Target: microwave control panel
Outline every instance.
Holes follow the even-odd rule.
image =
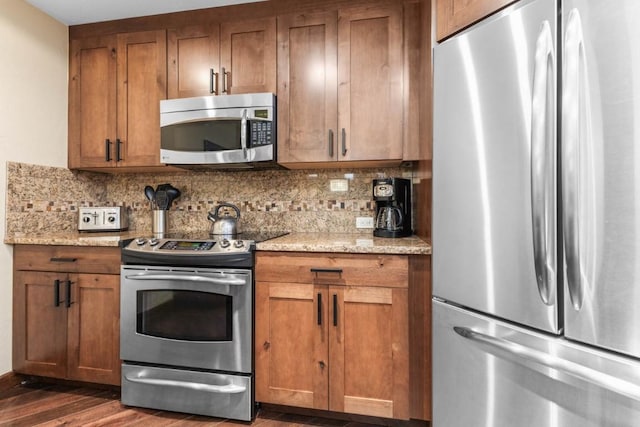
[[[251,120],[250,123],[250,131],[251,135],[250,140],[251,141],[250,145],[253,147],[260,146],[269,145],[273,144],[273,121],[263,121]]]

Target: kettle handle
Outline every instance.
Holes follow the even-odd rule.
[[[236,213],[236,215],[237,219],[240,219],[240,211],[238,207],[232,204],[228,203],[221,203],[216,207],[215,211],[215,215],[216,219],[218,218],[218,214],[220,209],[224,207],[228,207],[233,209]]]

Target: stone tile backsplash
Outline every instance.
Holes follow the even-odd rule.
[[[126,206],[131,229],[144,234],[151,232],[151,207],[144,195],[144,185],[156,186],[168,182],[183,193],[174,203],[169,212],[169,231],[208,231],[210,226],[206,214],[222,202],[228,202],[237,205],[241,212],[241,227],[245,230],[283,230],[299,232],[355,232],[362,231],[355,228],[355,218],[359,216],[373,216],[374,206],[371,195],[373,178],[398,176],[411,179],[411,170],[407,168],[360,169],[350,170],[292,170],[177,172],[157,174],[104,174],[20,163],[7,162],[6,235],[12,235],[16,233],[77,231],[77,209],[82,206]],[[331,179],[348,179],[349,189],[345,192],[330,192]]]

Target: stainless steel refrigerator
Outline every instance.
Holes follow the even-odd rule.
[[[434,47],[433,255],[433,423],[434,427],[466,426],[640,426],[640,0],[522,0]]]

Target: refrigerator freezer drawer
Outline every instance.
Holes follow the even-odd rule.
[[[636,426],[640,425],[640,361],[578,345],[564,339],[531,331],[434,300],[433,309],[433,427],[500,426],[556,426],[569,427]]]

